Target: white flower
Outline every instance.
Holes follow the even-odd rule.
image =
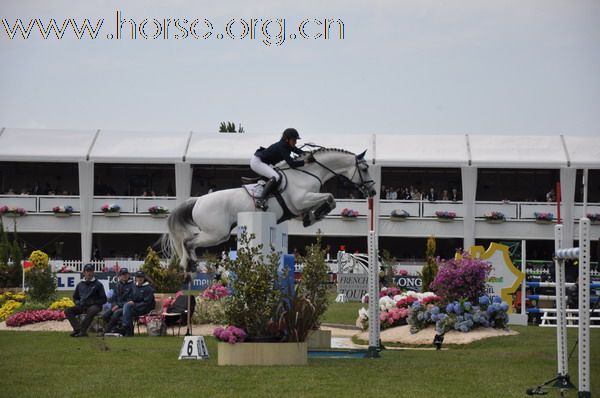
[[[386,311],[393,308],[395,305],[395,301],[389,297],[387,296],[383,296],[385,297],[380,298],[379,305],[380,303],[380,310],[385,311]]]

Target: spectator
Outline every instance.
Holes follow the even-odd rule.
[[[385,198],[386,200],[390,200],[391,199],[390,196],[391,193],[389,188],[386,188],[385,191]]]
[[[459,200],[457,188],[452,188],[451,193],[450,200],[452,200],[454,202],[460,201]]]
[[[427,200],[432,202],[437,200],[437,196],[433,187],[432,186],[426,196]]]
[[[418,189],[414,188],[411,187],[411,196],[413,200],[421,200],[422,198],[422,196]]]
[[[410,192],[409,188],[405,188],[403,194],[402,199],[407,200],[411,200],[412,198],[411,192]]]
[[[7,195],[16,195],[16,194],[13,188],[11,186],[7,192]]]
[[[129,337],[133,336],[133,321],[135,317],[147,314],[154,309],[155,305],[154,293],[154,289],[146,279],[145,273],[142,270],[135,273],[135,283],[131,300],[124,304],[123,311],[123,324],[125,331],[124,336]]]
[[[111,308],[103,314],[103,319],[105,323],[105,331],[109,333],[114,329],[123,314],[123,306],[133,298],[133,282],[131,279],[127,268],[121,268],[119,271],[118,281],[116,285],[114,293],[110,301]]]
[[[444,189],[442,192],[442,195],[441,200],[446,201],[448,201],[449,200],[448,191]]]
[[[397,200],[398,198],[398,193],[397,189],[390,189],[390,200]]]
[[[546,202],[554,202],[556,199],[556,197],[554,189],[551,189],[550,191],[546,193]]]
[[[94,277],[94,266],[91,264],[86,264],[83,271],[84,278],[76,287],[73,297],[76,306],[67,308],[64,312],[74,331],[69,335],[72,337],[87,337],[87,330],[95,316],[101,311],[103,305],[107,300],[103,285]],[[81,314],[85,314],[85,318],[81,324],[76,317]]]

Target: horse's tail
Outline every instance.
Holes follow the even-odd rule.
[[[186,267],[188,255],[185,245],[186,240],[192,237],[198,228],[193,221],[192,212],[197,199],[190,199],[185,202],[177,206],[170,214],[167,221],[169,232],[161,237],[161,249],[164,255],[172,259],[176,255],[179,259],[181,264]]]

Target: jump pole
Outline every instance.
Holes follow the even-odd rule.
[[[369,219],[368,248],[369,269],[368,287],[369,301],[368,311],[369,321],[369,344],[367,357],[371,358],[379,358],[380,334],[379,303],[379,279],[378,258],[377,254],[378,252],[376,234],[374,230],[374,214],[373,197],[368,197]]]

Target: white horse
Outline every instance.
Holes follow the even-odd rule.
[[[333,177],[343,177],[348,180],[366,196],[375,196],[374,182],[368,173],[368,164],[364,158],[366,151],[358,155],[339,149],[320,148],[309,153],[314,157],[315,161],[298,168],[290,168],[283,162],[278,165],[279,172],[283,174],[280,185],[280,198],[268,198],[269,211],[274,212],[279,223],[291,218],[302,218],[306,227],[321,219],[335,207],[335,200],[331,193],[320,193],[323,184]],[[171,213],[168,219],[169,234],[162,237],[163,251],[168,255],[172,255],[174,250],[183,266],[188,266],[188,261],[197,262],[196,249],[212,247],[228,240],[237,222],[238,212],[256,211],[255,200],[244,187],[211,192],[198,198],[193,198],[177,206]],[[306,158],[307,154],[300,157]]]

